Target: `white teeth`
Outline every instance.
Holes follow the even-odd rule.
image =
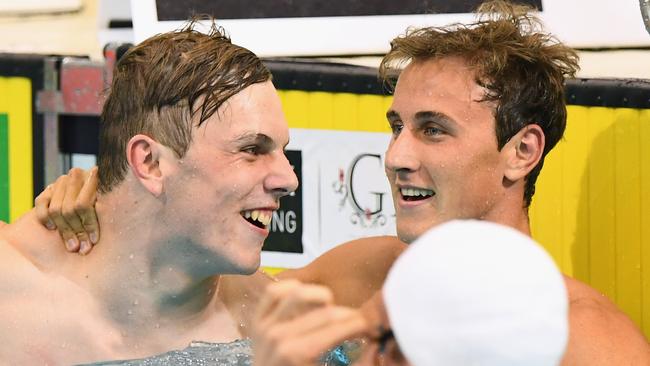
[[[401,188],[400,190],[402,195],[408,197],[427,196],[431,196],[435,193],[432,190],[415,188]]]
[[[243,216],[248,219],[249,218],[250,218],[261,223],[265,226],[266,226],[271,222],[272,216],[272,211],[262,210],[248,210],[243,212]]]
[[[271,221],[272,217],[272,216],[270,212],[266,212],[258,218],[261,223],[265,226],[268,226]]]

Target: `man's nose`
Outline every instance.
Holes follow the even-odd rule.
[[[417,140],[408,129],[404,128],[400,134],[393,138],[386,152],[385,165],[387,173],[392,172],[408,172],[418,170],[420,164],[417,158],[416,149]]]
[[[279,152],[272,161],[270,167],[271,171],[265,181],[265,188],[270,191],[279,198],[290,194],[296,190],[299,184],[298,179],[291,164],[283,152]]]

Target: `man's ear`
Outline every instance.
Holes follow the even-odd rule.
[[[539,125],[533,124],[529,124],[523,128],[514,136],[508,142],[504,147],[506,156],[505,178],[513,182],[523,179],[537,166],[543,154],[545,143],[545,136],[543,131]]]
[[[127,160],[131,170],[134,175],[147,190],[157,197],[163,192],[163,175],[160,166],[160,162],[163,152],[163,146],[148,136],[139,134],[132,137],[127,144],[126,151]]]

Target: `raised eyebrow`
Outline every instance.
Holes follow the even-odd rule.
[[[436,122],[450,124],[456,124],[454,119],[445,114],[440,112],[430,111],[420,111],[415,114],[415,122],[419,125],[429,122]]]
[[[241,143],[256,143],[261,145],[270,146],[274,144],[272,139],[268,136],[264,134],[258,133],[245,133],[236,138],[236,142]]]

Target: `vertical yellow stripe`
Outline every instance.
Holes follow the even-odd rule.
[[[616,303],[639,325],[641,321],[641,258],[641,235],[640,177],[640,148],[639,111],[621,108],[616,111],[616,118],[614,122],[615,140],[615,225],[616,257],[616,284],[617,292]]]
[[[308,116],[309,126],[316,126],[321,129],[333,129],[335,125],[333,110],[334,98],[332,93],[322,92],[310,92],[307,97],[308,103],[308,108],[307,112]]]
[[[335,93],[333,97],[333,114],[334,122],[333,126],[337,129],[344,130],[355,131],[359,129],[359,115],[365,111],[360,110],[358,102],[359,96],[355,94],[347,93]]]
[[[568,106],[569,116],[565,136],[563,141],[564,155],[562,160],[565,186],[563,190],[563,219],[565,223],[563,233],[564,253],[562,267],[569,269],[567,273],[580,280],[590,282],[590,269],[589,232],[589,211],[588,168],[587,164],[591,146],[591,142],[587,132],[589,128],[589,108],[580,106]]]
[[[640,112],[640,138],[641,142],[640,147],[640,192],[641,210],[640,214],[641,228],[641,275],[642,287],[641,291],[642,305],[643,310],[641,324],[643,330],[646,336],[650,339],[650,108]]]
[[[10,221],[14,220],[31,208],[33,201],[33,178],[32,137],[32,105],[31,82],[28,78],[12,77],[10,78],[0,78],[0,111],[9,114],[9,169],[10,203]]]
[[[363,112],[359,116],[359,129],[364,131],[381,132],[387,132],[388,128],[385,116],[386,111],[384,108],[384,101],[385,97],[377,95],[359,95],[359,110]]]
[[[283,109],[287,119],[290,128],[310,128],[309,122],[308,103],[308,92],[302,91],[287,90],[283,91],[278,91],[283,105]]]
[[[615,284],[616,270],[616,242],[614,226],[615,220],[615,162],[614,158],[616,149],[613,122],[614,124],[615,110],[605,108],[591,108],[589,116],[589,126],[588,133],[592,142],[589,160],[588,176],[589,204],[590,274],[591,284],[603,292],[612,300],[616,300],[616,288]]]

